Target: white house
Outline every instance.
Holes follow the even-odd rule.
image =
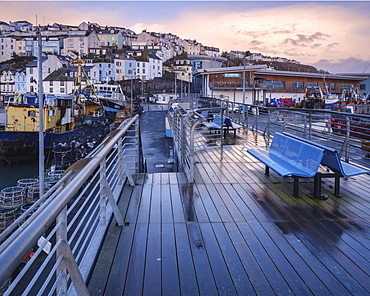
[[[57,56],[51,55],[46,56],[48,57],[43,57],[42,60],[42,78],[44,79],[53,72],[58,69],[65,67],[66,63],[67,62],[60,60]],[[38,73],[37,60],[35,60],[27,65],[26,68],[26,86],[27,92],[37,92]]]
[[[15,51],[15,39],[14,39],[10,37],[0,36],[0,62],[3,62],[11,59]]]
[[[15,79],[14,77],[15,83],[14,91],[15,95],[23,94],[25,93],[27,89],[26,78],[26,69],[21,69],[23,70],[20,70],[15,73]]]
[[[17,71],[11,70],[5,70],[1,73],[0,80],[0,100],[4,102],[8,101],[11,96],[12,98],[14,94],[15,82],[15,72]]]
[[[147,59],[141,59],[137,60],[136,65],[136,69],[137,75],[140,79],[144,80],[148,80],[152,79],[156,77],[162,77],[162,59],[157,56],[153,54],[149,54]]]
[[[114,80],[117,81],[125,80],[130,79],[135,79],[136,77],[136,60],[130,56],[116,55],[114,59],[114,72],[115,70],[114,76]]]

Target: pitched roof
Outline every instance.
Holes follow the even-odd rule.
[[[37,59],[27,64],[26,67],[37,67],[37,63],[38,61]],[[42,63],[47,60],[47,57],[42,57]]]

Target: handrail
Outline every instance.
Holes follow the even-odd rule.
[[[188,181],[192,183],[193,173],[192,167],[194,162],[192,154],[197,150],[223,145],[224,139],[214,133],[210,135],[208,130],[202,126],[201,121],[194,121],[195,117],[202,118],[201,111],[214,110],[225,108],[225,115],[237,123],[243,126],[245,135],[252,131],[253,137],[246,137],[249,141],[253,139],[252,145],[261,145],[258,141],[258,135],[262,135],[265,141],[265,147],[268,148],[275,132],[280,131],[289,132],[338,150],[344,161],[351,161],[361,165],[370,166],[370,115],[341,112],[329,110],[283,107],[267,107],[260,105],[245,104],[209,97],[200,97],[192,102],[194,109],[169,112],[169,121],[174,137],[175,146],[179,162],[188,177]],[[182,102],[182,99],[173,100],[169,104],[169,111],[171,106],[178,106],[181,110],[181,104],[173,104]],[[190,132],[190,138],[185,141],[178,134],[184,135]],[[187,148],[191,154],[185,158],[183,153]],[[180,120],[180,114],[185,120]],[[239,111],[233,112],[238,107]],[[369,107],[364,106],[361,110]],[[182,114],[187,114],[186,118]],[[364,156],[359,159],[359,155]]]
[[[109,154],[117,148],[118,144],[134,123],[138,120],[138,114],[136,116],[126,121],[124,126],[121,126],[117,133],[110,140],[99,147],[99,151],[91,159],[76,175],[76,176],[67,183],[53,199],[49,199],[47,204],[35,212],[32,221],[28,223],[23,229],[14,236],[10,236],[6,242],[0,248],[0,283],[5,282],[13,271],[32,248],[38,240],[45,233],[67,206],[78,194],[81,187],[88,181],[90,177],[96,174],[96,170],[99,168],[98,173],[103,169],[98,167],[103,163]],[[100,176],[101,180],[96,183],[101,187],[109,183],[104,183],[104,179],[110,179],[105,174]],[[110,187],[104,187],[107,189],[100,189],[100,195],[109,195]],[[76,284],[73,280],[79,279],[80,272],[78,270],[76,274],[71,274],[73,283],[77,289]],[[117,151],[117,157],[125,153],[122,151]],[[64,245],[69,243],[64,240],[62,249],[65,249]],[[92,198],[95,198],[94,189],[92,189]],[[86,280],[88,275],[85,274],[81,276]],[[116,168],[119,172],[123,168]],[[105,223],[108,221],[100,221],[100,223]],[[113,198],[118,199],[118,194]],[[111,217],[107,215],[107,220]],[[82,288],[83,292],[87,289]],[[111,205],[114,211],[114,205]],[[75,258],[71,261],[75,262]],[[71,249],[69,246],[67,249]]]

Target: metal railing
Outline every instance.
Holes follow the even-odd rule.
[[[111,218],[114,216],[119,226],[123,226],[123,220],[118,208],[117,203],[124,185],[128,180],[131,186],[135,185],[131,174],[139,172],[139,116],[124,121],[119,128],[107,135],[105,139],[88,157],[77,162],[67,169],[64,177],[37,202],[5,231],[0,236],[1,241],[0,250],[0,283],[3,283],[4,295],[89,295],[86,285],[90,275]],[[28,256],[32,250],[33,257]]]
[[[169,103],[169,121],[174,139],[178,162],[186,174],[189,182],[194,182],[194,151],[217,146],[222,147],[227,144],[236,142],[226,138],[224,130],[217,131],[206,128],[201,122],[207,121],[207,116],[201,115],[210,110],[213,114],[218,113],[223,117],[229,117],[235,122],[243,126],[241,137],[251,145],[256,145],[268,148],[275,132],[288,132],[335,149],[339,152],[342,159],[347,162],[351,162],[370,168],[370,116],[368,115],[339,112],[327,110],[267,107],[255,105],[243,104],[212,98],[199,98],[192,101],[177,100]],[[180,106],[186,105],[191,107],[186,110]],[[257,140],[264,138],[263,144]],[[222,148],[219,156],[222,160]],[[171,109],[172,105],[177,107]]]

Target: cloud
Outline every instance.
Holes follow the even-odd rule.
[[[323,69],[327,70],[332,73],[369,73],[369,62],[364,60],[364,59],[352,57],[348,57],[350,58],[340,59],[321,59],[314,63],[312,65],[319,69]]]
[[[282,43],[282,45],[289,45],[306,47],[315,42],[318,40],[326,40],[331,37],[330,36],[329,34],[325,34],[320,32],[316,32],[313,34],[309,35],[301,34],[297,34],[295,39],[291,38],[289,38],[285,39]],[[317,47],[317,45],[314,46]]]

